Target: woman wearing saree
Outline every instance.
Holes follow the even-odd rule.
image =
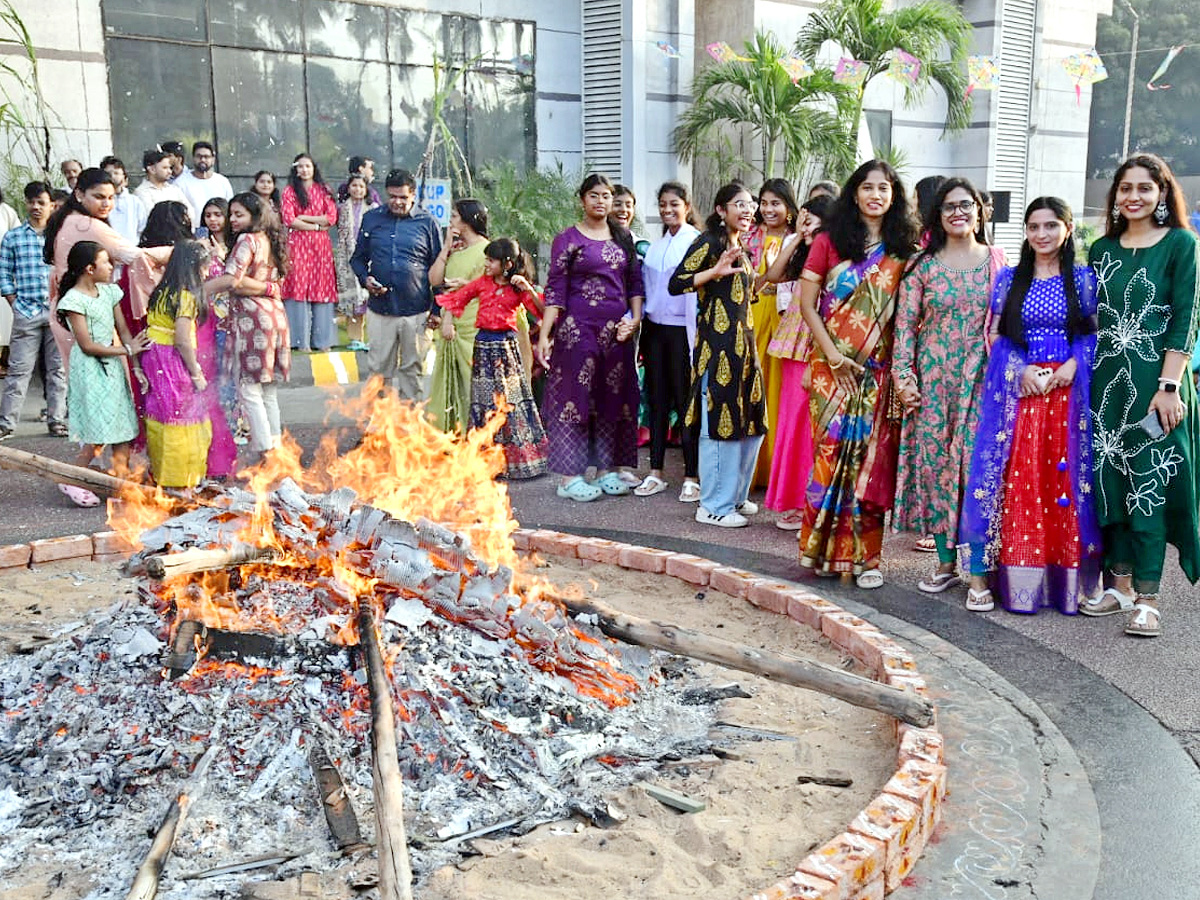
[[[1138,154],[1119,166],[1107,197],[1108,222],[1105,235],[1091,246],[1088,259],[1096,273],[1099,327],[1090,403],[1095,431],[1094,489],[1097,515],[1103,531],[1106,569],[1112,586],[1079,611],[1097,617],[1132,610],[1125,633],[1149,638],[1160,634],[1159,586],[1168,542],[1177,546],[1182,571],[1193,584],[1200,580],[1200,534],[1198,528],[1200,493],[1200,433],[1196,392],[1186,367],[1197,337],[1197,317],[1200,313],[1197,238],[1188,228],[1181,188],[1166,163],[1156,155]]]
[[[907,258],[915,251],[916,235],[904,189],[894,169],[886,161],[871,160],[858,168],[842,188],[829,230],[816,238],[798,282],[801,309],[812,334],[810,407],[814,426],[815,454],[813,472],[806,498],[800,540],[800,564],[824,575],[852,572],[860,589],[882,587],[883,579],[878,569],[881,558],[885,513],[893,504],[901,413],[890,375],[896,289]]]

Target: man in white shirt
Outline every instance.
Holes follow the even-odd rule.
[[[198,214],[182,190],[170,182],[171,172],[171,156],[161,150],[148,150],[143,155],[143,163],[146,177],[133,193],[144,202],[148,213],[158,203],[166,201],[177,201],[183,203],[188,210],[193,227],[196,226]]]
[[[115,189],[114,206],[108,217],[108,224],[131,244],[137,245],[148,215],[145,204],[128,190],[126,168],[122,160],[114,156],[108,156],[101,160],[100,167],[110,174],[113,180]]]
[[[198,141],[193,144],[193,170],[184,170],[173,183],[183,191],[192,207],[202,216],[205,204],[214,197],[219,197],[229,201],[233,195],[232,185],[226,177],[215,171],[216,155],[213,145],[206,141]],[[194,220],[193,224],[198,231],[203,225],[202,221]]]

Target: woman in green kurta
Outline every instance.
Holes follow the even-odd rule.
[[[1093,243],[1088,258],[1097,275],[1099,328],[1091,395],[1094,430],[1095,505],[1105,544],[1105,563],[1113,586],[1080,608],[1083,614],[1098,616],[1133,610],[1126,634],[1155,637],[1159,632],[1158,592],[1168,541],[1178,548],[1181,567],[1192,584],[1200,578],[1200,529],[1197,506],[1200,499],[1200,437],[1196,392],[1186,365],[1196,340],[1198,304],[1197,238],[1188,228],[1182,193],[1168,165],[1155,155],[1142,154],[1129,158],[1117,171],[1106,202],[1109,215],[1105,236]]]
[[[470,302],[460,317],[443,315],[437,339],[437,351],[430,384],[430,397],[427,408],[437,427],[444,431],[465,431],[468,425],[471,397],[471,375],[478,303],[476,298]],[[488,243],[488,211],[480,201],[467,198],[455,201],[450,220],[449,234],[428,275],[433,287],[459,288],[482,275],[484,268],[484,250]]]

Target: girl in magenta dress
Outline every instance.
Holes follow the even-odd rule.
[[[640,399],[635,365],[633,337],[641,321],[644,292],[640,263],[629,232],[611,218],[612,184],[604,175],[591,174],[579,190],[585,219],[558,235],[553,243],[538,353],[548,370],[542,417],[549,437],[549,468],[564,477],[557,490],[562,497],[584,502],[596,499],[603,493],[618,497],[631,491],[615,469],[637,466],[637,419]],[[589,437],[593,438],[598,474],[595,484],[583,480],[588,466]]]
[[[291,349],[328,351],[336,341],[334,315],[338,295],[332,243],[328,229],[337,223],[338,211],[334,197],[323,181],[318,167],[308,154],[302,153],[295,158],[280,203],[281,218],[288,235],[288,251],[291,267],[282,287],[291,335]]]

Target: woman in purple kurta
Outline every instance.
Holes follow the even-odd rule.
[[[614,470],[617,466],[637,466],[637,420],[639,397],[632,339],[641,321],[644,292],[640,265],[629,232],[610,219],[613,187],[605,176],[593,174],[584,181],[579,193],[584,213],[583,221],[558,235],[553,244],[545,297],[546,309],[537,350],[548,370],[542,416],[549,437],[549,468],[564,477],[557,490],[560,496],[579,501],[594,500],[604,493],[621,496],[630,490]],[[593,484],[582,479],[589,462],[589,437],[593,445],[599,476]]]

